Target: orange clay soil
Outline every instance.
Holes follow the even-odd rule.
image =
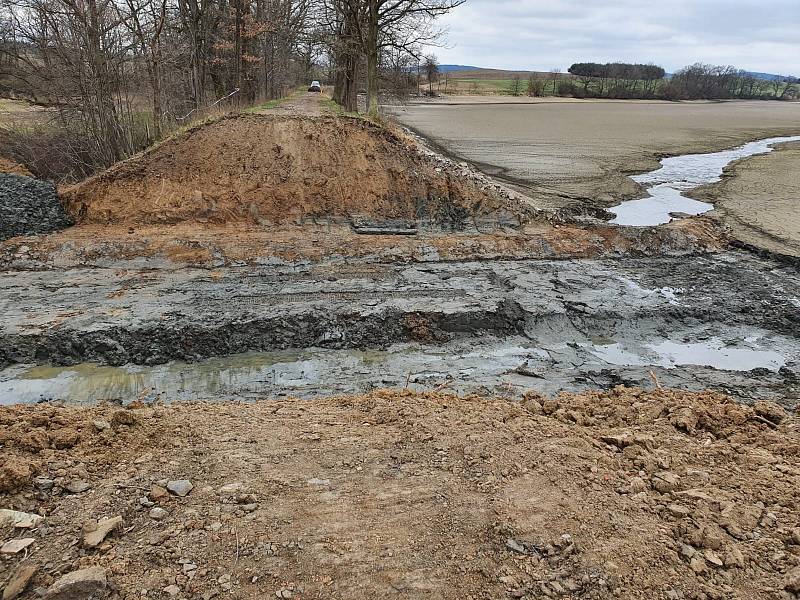
[[[695,218],[677,221],[658,228],[580,227],[572,225],[531,224],[518,231],[488,231],[484,233],[420,234],[416,236],[360,235],[343,225],[327,227],[309,226],[262,227],[248,224],[215,225],[186,223],[168,226],[151,225],[130,227],[95,225],[82,225],[44,236],[12,238],[0,244],[0,264],[9,269],[32,264],[65,266],[98,264],[104,261],[130,260],[141,257],[165,259],[176,265],[217,266],[257,262],[263,259],[276,258],[287,261],[318,260],[337,257],[373,262],[502,259],[558,259],[681,255],[717,251],[725,245],[717,224],[710,219]]]
[[[60,191],[69,211],[78,223],[129,224],[170,224],[190,221],[209,223],[305,224],[328,219],[344,221],[351,217],[418,219],[447,227],[456,227],[466,219],[526,221],[528,211],[520,204],[503,197],[472,179],[452,176],[435,161],[419,152],[414,143],[394,132],[361,119],[330,116],[282,116],[259,114],[235,114],[190,129],[92,178]]]
[[[33,177],[32,173],[25,167],[9,159],[0,156],[0,173],[4,173],[20,175],[29,177]]]
[[[30,539],[28,549],[0,555],[0,587],[27,565],[36,569],[23,598],[33,598],[68,572],[95,566],[60,599],[112,598],[365,599],[385,598],[484,599],[779,600],[797,598],[800,576],[800,421],[769,402],[746,407],[718,394],[618,388],[610,392],[544,398],[531,394],[524,401],[391,391],[330,399],[154,406],[68,408],[47,405],[0,407],[0,506],[45,516],[34,528],[0,527],[0,541]]]

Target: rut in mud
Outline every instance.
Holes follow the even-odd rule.
[[[308,117],[236,114],[190,130],[63,192],[62,197],[78,222],[128,225],[172,224],[190,221],[205,223],[253,223],[261,225],[308,224],[343,222],[364,218],[382,222],[393,220],[412,221],[416,226],[461,230],[473,224],[488,223],[518,227],[530,218],[531,210],[497,193],[495,188],[470,179],[454,176],[401,135],[361,119],[328,116]]]

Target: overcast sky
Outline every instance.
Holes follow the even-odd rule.
[[[574,62],[654,62],[672,71],[694,62],[732,65],[749,70],[800,76],[800,0],[469,0],[440,21],[447,29],[447,48],[433,48],[441,63],[524,70],[548,70],[558,66],[565,70]]]

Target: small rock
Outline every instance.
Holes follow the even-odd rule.
[[[188,480],[174,480],[168,482],[166,488],[169,492],[180,497],[184,497],[189,494],[194,487],[192,483]]]
[[[292,598],[293,594],[292,590],[288,589],[289,588],[285,588],[275,592],[276,597],[284,599],[288,599]]]
[[[143,496],[138,499],[139,504],[143,507],[150,508],[150,507],[154,506],[154,504],[150,499],[145,496]]]
[[[83,546],[90,549],[99,546],[105,539],[109,533],[120,526],[123,521],[122,516],[115,516],[115,517],[104,519],[96,523],[91,523],[84,526],[83,535]]]
[[[180,589],[177,585],[173,584],[164,588],[163,591],[164,592],[170,596],[175,596],[179,594],[180,593]]]
[[[790,538],[791,542],[792,543],[796,545],[800,545],[800,528],[793,528],[791,532]]]
[[[54,486],[54,480],[48,478],[42,477],[36,477],[33,482],[35,487],[40,491],[47,492],[51,490]]]
[[[45,595],[45,600],[92,600],[108,596],[108,585],[106,572],[104,568],[95,566],[70,573],[61,577],[48,589]]]
[[[112,418],[111,424],[115,429],[122,425],[129,426],[135,425],[137,420],[135,415],[132,411],[128,410],[120,410],[115,412]]]
[[[679,552],[681,556],[687,560],[692,559],[695,555],[697,551],[691,546],[687,544],[681,544]]]
[[[660,472],[653,475],[652,480],[652,487],[662,494],[668,493],[676,489],[679,483],[680,477],[674,473],[668,472]]]
[[[28,564],[20,564],[15,571],[11,578],[6,585],[3,591],[2,600],[13,600],[23,593],[38,569],[38,565]]]
[[[700,574],[704,573],[707,569],[706,563],[704,559],[698,556],[694,556],[690,561],[689,566],[695,573]]]
[[[638,493],[647,491],[647,486],[645,482],[642,478],[638,477],[632,477],[629,483],[629,486],[632,493]]]
[[[39,525],[43,518],[42,516],[36,514],[6,509],[0,509],[0,525],[5,525],[12,526],[16,528],[33,528]]]
[[[724,563],[717,553],[712,550],[706,549],[703,554],[704,558],[711,564],[717,567],[722,567]]]
[[[606,443],[622,449],[633,444],[633,438],[630,434],[624,433],[626,434],[612,434],[601,436],[601,440]]]
[[[676,504],[671,504],[667,506],[667,508],[671,515],[676,518],[681,519],[688,517],[691,513],[690,509],[682,505]]]
[[[239,493],[244,490],[244,485],[240,483],[230,483],[224,485],[219,488],[218,493],[222,495],[234,495]]]
[[[723,561],[725,567],[732,568],[744,568],[745,564],[744,554],[740,551],[738,547],[732,546],[725,555]]]
[[[97,431],[101,432],[107,429],[111,428],[111,424],[105,420],[100,419],[93,421],[93,425]]]
[[[307,481],[308,485],[319,486],[326,486],[330,485],[330,480],[326,479],[312,478]]]
[[[525,547],[521,543],[516,540],[512,538],[508,538],[506,541],[506,546],[508,549],[521,554],[526,554],[528,553]]]
[[[35,542],[35,538],[22,538],[20,539],[15,539],[5,542],[0,549],[0,554],[12,555],[24,550]]]
[[[166,488],[160,485],[154,484],[151,488],[149,495],[150,500],[157,502],[167,500],[169,497],[169,493]]]
[[[160,507],[156,507],[149,511],[149,517],[157,521],[160,521],[168,517],[169,513],[164,509]]]
[[[73,494],[79,494],[84,492],[90,489],[91,485],[89,483],[79,480],[73,480],[63,487],[69,492]]]

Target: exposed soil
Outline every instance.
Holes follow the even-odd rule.
[[[778,254],[800,257],[800,143],[781,144],[771,153],[738,161],[727,169],[721,182],[692,191],[690,196],[715,203],[715,213],[731,231],[731,237],[744,244]]]
[[[478,223],[499,223],[518,226],[529,219],[532,211],[471,180],[453,176],[418,151],[416,145],[393,132],[360,119],[330,116],[304,117],[261,114],[236,114],[199,126],[76,186],[62,190],[67,207],[80,223],[129,224],[172,224],[190,221],[208,223],[256,223],[262,225],[300,224],[331,220],[347,221],[360,216],[383,221],[393,219],[414,220],[418,225],[459,230]]]
[[[0,156],[0,173],[13,174],[29,177],[33,177],[33,174],[24,166],[9,159]]]
[[[468,598],[785,599],[797,588],[800,545],[800,422],[772,404],[744,407],[718,395],[618,388],[610,392],[546,399],[533,395],[521,404],[475,397],[388,392],[313,401],[264,401],[253,404],[180,404],[164,407],[70,409],[50,406],[0,408],[4,450],[0,459],[3,506],[44,515],[44,521],[32,529],[2,529],[5,539],[29,537],[34,540],[25,553],[2,556],[5,580],[21,561],[39,567],[28,589],[49,587],[60,575],[92,565],[106,569],[110,596],[122,598],[210,598],[215,596],[355,599],[399,597]],[[120,516],[123,522],[101,542],[88,536],[97,520]],[[193,488],[184,498],[159,487],[187,479]]]
[[[484,171],[507,181],[534,198],[536,206],[545,210],[568,209],[579,214],[589,208],[605,207],[641,195],[641,189],[626,176],[658,168],[658,159],[671,155],[716,151],[737,146],[747,141],[779,135],[800,134],[800,103],[750,102],[573,101],[569,102],[508,102],[504,99],[465,97],[398,107],[394,111],[398,119],[439,144],[447,152],[480,166]]]

